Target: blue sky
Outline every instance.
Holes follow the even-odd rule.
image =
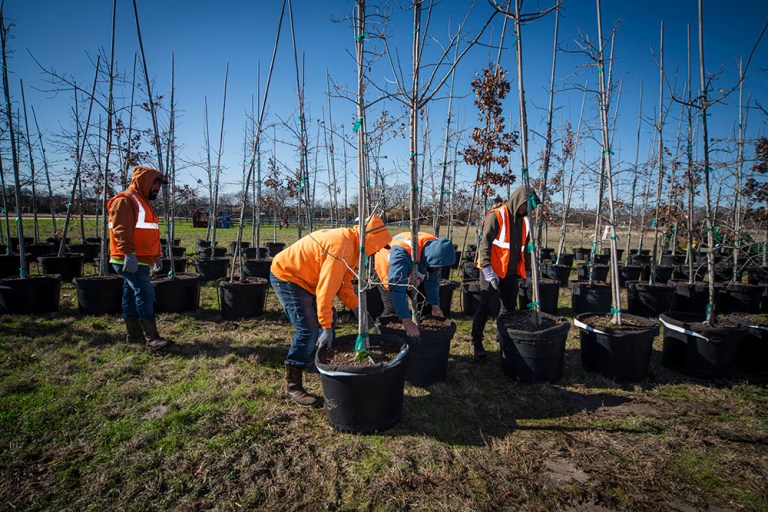
[[[225,65],[229,63],[229,86],[222,163],[226,190],[238,189],[242,163],[243,128],[257,87],[257,62],[261,62],[263,83],[272,49],[280,6],[278,1],[253,1],[139,0],[139,10],[150,75],[156,79],[155,94],[169,94],[171,52],[175,52],[177,105],[181,112],[177,124],[177,139],[182,147],[179,158],[187,162],[204,160],[203,99],[208,98],[211,144],[217,145]],[[14,53],[9,63],[13,99],[20,99],[19,78],[24,80],[28,104],[34,105],[45,138],[53,172],[60,183],[71,166],[54,148],[54,141],[71,123],[72,93],[52,94],[47,79],[30,57],[30,52],[44,66],[68,75],[84,85],[92,80],[92,59],[100,48],[108,52],[112,3],[107,0],[5,0],[5,17],[14,21],[9,44]],[[672,77],[677,67],[681,79],[685,71],[685,25],[691,22],[696,65],[696,0],[634,1],[603,0],[604,34],[620,19],[615,51],[614,77],[623,81],[615,147],[622,169],[634,161],[640,81],[644,86],[643,111],[650,121],[658,107],[658,71],[648,46],[658,47],[660,20],[665,20],[667,69]],[[353,33],[349,22],[333,22],[352,13],[354,2],[294,0],[297,46],[305,57],[306,103],[312,140],[316,135],[322,108],[326,108],[325,81],[326,68],[339,85],[354,86]],[[746,57],[768,16],[768,4],[761,0],[734,0],[724,9],[719,1],[705,0],[705,36],[707,72],[722,72],[714,88],[726,88],[735,82],[738,57]],[[551,59],[554,17],[553,13],[523,28],[525,81],[531,129],[543,133]],[[269,123],[284,121],[295,123],[297,107],[295,79],[290,36],[286,18],[268,106]],[[585,61],[581,55],[560,53],[558,58],[555,127],[569,120],[575,127],[582,95],[570,86],[597,79],[593,68],[574,76]],[[453,104],[466,132],[475,125],[476,114],[468,82],[487,64],[491,50],[478,46],[467,55],[457,71],[457,98]],[[595,2],[585,0],[566,0],[563,6],[559,37],[562,48],[574,49],[579,33],[596,39]],[[119,0],[116,44],[118,71],[130,74],[134,53],[138,48],[131,1]],[[768,40],[764,39],[754,56],[744,93],[768,107]],[[405,68],[409,69],[412,13],[393,3],[389,28],[392,48],[398,50]],[[429,32],[440,42],[467,12],[469,1],[444,0],[437,5]],[[737,97],[734,93],[726,104],[713,107],[710,129],[714,138],[728,137],[737,119]],[[399,140],[385,145],[383,162],[395,182],[406,182],[407,145]],[[518,127],[515,64],[510,35],[501,61],[514,88],[505,103],[506,124]],[[435,166],[440,159],[447,99],[433,101],[429,110]],[[350,134],[355,115],[351,101],[333,99],[334,124]],[[277,157],[288,166],[296,167],[296,155],[289,145],[290,131],[277,127]],[[480,0],[469,19],[465,34],[474,34],[490,13],[489,4]],[[765,134],[766,115],[754,109],[749,115],[748,137]],[[190,183],[206,178],[202,168],[192,166],[180,171],[180,180]],[[503,18],[497,17],[482,39],[485,44],[497,44]],[[649,121],[644,125],[639,157],[646,160],[653,129]],[[391,77],[387,66],[373,66],[370,76],[379,85]],[[592,163],[600,151],[587,144],[577,158]],[[590,123],[597,120],[596,98],[589,96],[586,108]],[[531,135],[531,158],[541,149],[541,138]],[[320,182],[325,182],[325,153],[319,154]],[[465,183],[475,172],[463,164],[459,168]],[[550,3],[525,1],[524,12]],[[402,109],[392,100],[382,106],[393,112]],[[669,119],[668,136],[677,129],[677,120]],[[519,152],[512,155],[513,167],[519,167]],[[271,129],[264,146],[271,152]],[[136,122],[149,127],[148,115]],[[432,43],[425,62],[438,48]],[[127,97],[130,89],[124,88],[115,93]],[[679,107],[673,107],[672,115],[677,118]],[[669,92],[665,89],[665,103],[669,103]],[[696,72],[693,87],[699,89]]]

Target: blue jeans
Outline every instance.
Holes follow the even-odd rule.
[[[124,319],[133,318],[139,318],[143,320],[155,321],[154,304],[154,300],[155,296],[154,289],[150,279],[150,267],[146,265],[139,265],[138,270],[134,273],[127,273],[123,271],[123,264],[112,264],[117,273],[124,278],[123,284],[122,311]]]
[[[295,330],[285,363],[296,367],[303,368],[309,363],[319,335],[320,327],[317,315],[316,297],[297,284],[280,280],[270,272],[270,283],[288,318]]]

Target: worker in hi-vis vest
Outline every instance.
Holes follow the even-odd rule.
[[[507,203],[490,211],[486,216],[477,251],[477,266],[480,270],[480,301],[473,320],[472,335],[473,350],[475,357],[479,359],[486,356],[483,344],[483,334],[490,312],[489,304],[490,294],[498,293],[500,300],[500,312],[515,311],[519,286],[518,278],[527,279],[525,251],[530,237],[530,225],[528,217],[528,199],[525,186],[521,186],[512,193]],[[533,204],[539,203],[534,193]]]
[[[154,288],[150,279],[152,268],[156,266],[161,258],[160,232],[158,215],[151,204],[158,196],[162,185],[169,183],[160,172],[150,167],[136,166],[132,173],[132,178],[128,189],[119,193],[108,201],[110,262],[123,279],[122,314],[126,325],[128,342],[146,343],[148,349],[157,350],[171,343],[157,332],[154,308]]]
[[[390,243],[391,250],[384,249],[375,255],[375,269],[380,281],[378,286],[384,306],[383,315],[395,315],[402,321],[407,337],[418,337],[420,333],[417,325],[413,320],[408,304],[407,293],[412,270],[411,245],[411,232],[406,232],[395,235]],[[427,303],[431,305],[431,314],[435,316],[445,316],[439,304],[439,286],[441,274],[441,268],[453,265],[455,261],[455,248],[449,239],[436,237],[427,233],[419,232],[417,243],[417,275],[412,284],[417,287],[422,284]],[[415,308],[419,308],[423,301],[416,299]]]

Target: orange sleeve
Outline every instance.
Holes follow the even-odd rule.
[[[342,288],[348,269],[345,261],[341,258],[335,258],[327,255],[320,269],[316,292],[316,296],[318,319],[321,328],[326,329],[331,329],[333,321],[333,300],[336,295],[342,293]],[[351,289],[351,278],[349,278],[350,282],[350,291]],[[355,297],[355,306],[357,300]]]
[[[113,227],[114,239],[118,249],[123,254],[128,254],[136,252],[134,241],[134,229],[138,212],[135,203],[131,198],[121,196],[115,198],[112,202],[109,212],[109,222],[111,222]]]
[[[354,274],[350,271],[348,269],[344,276],[342,284],[337,295],[347,308],[351,310],[358,306],[359,302],[357,295],[355,293],[355,289],[352,281]]]

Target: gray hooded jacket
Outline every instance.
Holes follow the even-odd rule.
[[[514,190],[505,206],[508,210],[511,225],[510,232],[510,251],[509,268],[513,270],[519,262],[521,251],[521,247],[522,231],[524,227],[523,215],[518,216],[516,212],[521,205],[527,204],[527,199],[525,186],[521,186]],[[497,236],[500,228],[498,220],[494,212],[492,211],[485,216],[483,231],[479,243],[477,255],[479,268],[483,268],[491,264],[490,256],[492,243]],[[539,199],[534,192],[534,200],[538,203]]]

